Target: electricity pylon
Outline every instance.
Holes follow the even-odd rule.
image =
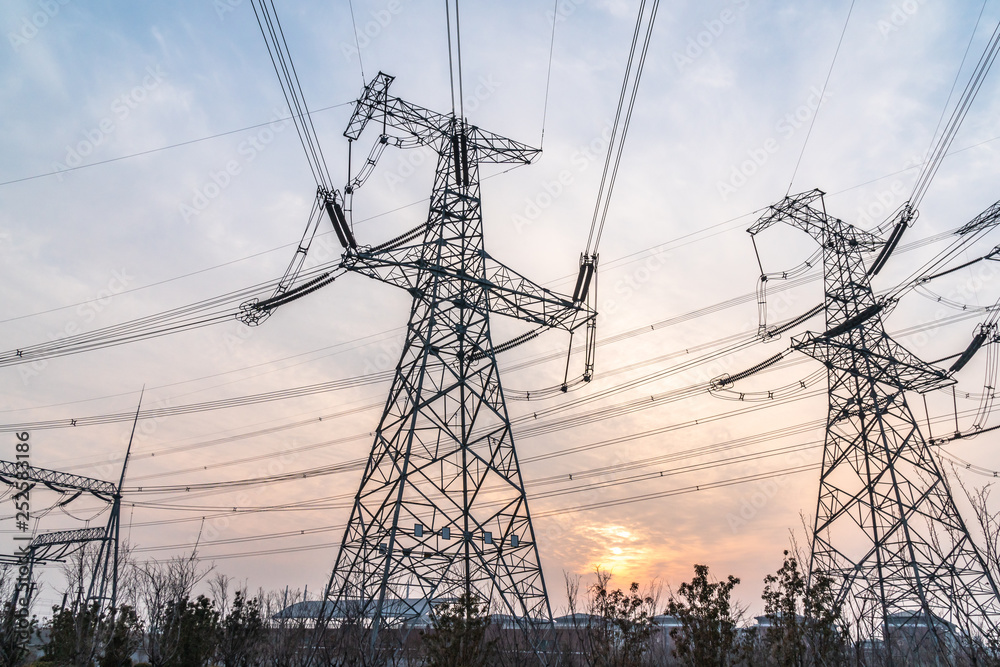
[[[109,612],[117,608],[120,567],[120,526],[122,490],[139,413],[138,406],[118,484],[106,481],[28,465],[23,461],[0,461],[0,482],[21,490],[15,496],[27,496],[38,485],[61,494],[74,494],[63,505],[86,493],[110,505],[110,512],[106,526],[47,532],[36,535],[26,545],[22,545],[10,559],[18,568],[19,572],[13,591],[13,609],[23,608],[28,613],[34,592],[33,572],[36,565],[63,561],[66,557],[90,544],[98,544],[90,580],[84,596],[84,577],[82,572],[74,607],[78,609],[98,605],[100,612]]]
[[[910,664],[927,654],[948,664],[979,653],[978,642],[996,642],[1000,610],[997,585],[958,512],[945,479],[907,403],[905,391],[925,392],[954,383],[948,374],[922,361],[886,335],[881,318],[886,305],[874,296],[863,257],[883,247],[883,239],[826,214],[822,191],[816,190],[789,197],[772,207],[748,230],[753,235],[781,221],[806,232],[820,244],[823,257],[826,331],[820,334],[808,333],[792,339],[792,347],[819,360],[828,368],[829,410],[809,572],[831,578],[842,613],[856,639],[870,647],[881,643],[889,664]],[[880,255],[871,268],[878,269],[886,257]]]
[[[484,249],[479,164],[529,164],[539,150],[478,128],[451,114],[436,113],[387,94],[393,77],[380,72],[365,88],[344,135],[353,142],[370,123],[380,127],[381,135],[363,172],[366,177],[385,146],[430,147],[439,156],[426,224],[378,246],[359,246],[347,222],[341,195],[319,188],[317,210],[326,210],[345,251],[339,270],[352,271],[406,290],[413,297],[405,343],[326,593],[332,615],[350,613],[369,620],[373,645],[382,629],[404,629],[421,617],[434,613],[434,606],[468,596],[493,612],[513,616],[523,628],[534,630],[551,624],[551,611],[495,356],[551,328],[572,332],[585,326],[588,338],[585,379],[591,374],[595,312],[587,303],[597,257],[583,257],[573,298],[547,290],[493,259]],[[267,301],[245,304],[243,319],[252,325],[268,316],[270,310],[333,280],[338,270],[291,290],[290,283]],[[534,326],[529,332],[494,347],[489,322],[494,314],[512,317]],[[363,178],[344,189],[350,195]]]

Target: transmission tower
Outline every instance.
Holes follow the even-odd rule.
[[[829,412],[812,544],[811,573],[831,578],[843,616],[860,646],[880,648],[890,664],[907,664],[927,654],[952,665],[965,654],[975,659],[980,642],[996,641],[1000,608],[997,585],[956,508],[946,480],[907,403],[906,391],[925,392],[954,383],[950,375],[922,361],[887,335],[881,319],[888,304],[874,296],[869,278],[882,267],[894,244],[826,214],[822,191],[816,190],[789,197],[772,207],[748,230],[752,236],[781,221],[810,234],[822,247],[825,298],[826,332],[819,334],[808,332],[792,339],[792,347],[821,361],[828,368]],[[865,255],[883,249],[869,270],[865,267]],[[894,237],[906,226],[909,210],[903,209]]]
[[[106,481],[28,465],[24,462],[0,461],[0,483],[15,487],[25,498],[38,485],[55,492],[72,496],[59,504],[65,505],[85,493],[111,505],[107,523],[102,527],[44,532],[35,536],[11,556],[0,557],[0,561],[14,564],[19,569],[13,590],[12,609],[23,609],[29,612],[35,588],[34,569],[36,565],[63,561],[68,556],[92,544],[98,545],[89,583],[84,594],[84,577],[82,571],[77,594],[73,604],[76,609],[97,605],[103,613],[117,608],[120,566],[120,525],[122,490],[139,412],[138,407],[118,484]]]
[[[18,586],[14,592],[15,598],[23,600],[20,605],[28,608],[33,592],[30,575],[36,565],[63,561],[66,557],[90,544],[99,544],[89,584],[84,592],[82,579],[74,605],[87,606],[96,603],[107,609],[115,607],[117,603],[120,510],[121,502],[120,486],[109,482],[36,467],[18,465],[14,462],[0,461],[0,481],[10,484],[27,483],[29,490],[39,485],[60,493],[73,495],[66,503],[85,493],[110,504],[110,515],[105,526],[39,533],[8,560],[28,569],[29,576],[25,577],[26,587]]]
[[[504,398],[490,330],[491,314],[507,315],[536,325],[523,340],[545,328],[575,329],[593,321],[594,312],[585,305],[585,285],[579,285],[575,300],[547,291],[492,259],[484,248],[479,178],[480,163],[529,164],[539,151],[467,124],[453,115],[439,114],[387,95],[391,77],[380,73],[366,88],[344,135],[355,141],[370,121],[403,133],[438,152],[438,161],[427,222],[419,235],[402,244],[348,252],[343,267],[407,290],[413,297],[403,349],[326,595],[336,606],[361,602],[373,619],[373,630],[402,625],[430,612],[436,603],[454,600],[464,594],[530,624],[551,622],[551,612]],[[587,283],[594,267],[590,263],[581,273]]]
[[[330,616],[369,619],[372,645],[384,629],[405,630],[418,619],[432,615],[436,606],[466,596],[496,613],[507,615],[532,632],[551,624],[551,611],[495,356],[552,328],[572,332],[584,326],[587,336],[584,380],[591,379],[595,315],[587,300],[596,267],[596,256],[583,256],[573,297],[564,296],[539,286],[492,258],[484,248],[479,166],[484,163],[521,165],[530,163],[540,151],[469,124],[454,114],[439,114],[388,94],[393,77],[380,72],[365,88],[344,134],[353,143],[370,123],[382,131],[364,168],[344,190],[350,196],[364,182],[387,145],[403,148],[431,147],[438,159],[427,221],[415,229],[376,247],[358,245],[344,212],[350,209],[339,193],[320,185],[315,210],[327,214],[345,251],[339,268],[292,289],[317,223],[313,216],[287,275],[271,299],[244,304],[242,318],[251,325],[263,320],[276,307],[311,292],[348,270],[406,290],[413,297],[403,349],[326,593]],[[533,325],[527,333],[494,347],[489,322],[494,315],[508,316]]]

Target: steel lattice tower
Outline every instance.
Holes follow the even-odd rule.
[[[468,595],[487,603],[491,612],[511,615],[529,629],[550,624],[551,613],[495,354],[552,327],[570,331],[593,323],[594,313],[585,303],[586,285],[573,299],[545,290],[491,258],[484,248],[479,179],[479,163],[528,164],[539,151],[469,125],[452,115],[438,114],[386,94],[393,77],[380,73],[366,88],[344,135],[355,141],[369,122],[382,126],[381,146],[394,130],[393,146],[429,146],[439,155],[427,222],[424,226],[380,246],[358,248],[344,227],[347,251],[341,267],[407,290],[413,298],[403,349],[325,596],[335,616],[350,612],[371,620],[372,643],[381,629],[402,627],[433,610],[434,605]],[[535,330],[495,348],[491,341],[490,316],[503,314],[535,325]],[[593,264],[580,274],[589,283]]]
[[[852,633],[859,642],[883,640],[889,664],[909,664],[926,656],[950,664],[979,654],[973,643],[981,639],[996,640],[1000,610],[997,585],[958,512],[945,478],[906,401],[906,390],[924,392],[953,383],[947,374],[918,359],[886,335],[881,318],[884,307],[873,294],[863,256],[884,246],[882,239],[826,214],[821,191],[815,190],[787,198],[772,207],[748,231],[753,235],[780,220],[808,233],[822,246],[827,332],[794,337],[792,347],[820,360],[828,368],[829,412],[812,546],[811,574],[823,573],[831,578]]]

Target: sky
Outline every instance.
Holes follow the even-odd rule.
[[[698,359],[758,330],[757,261],[746,227],[788,192],[822,189],[828,213],[870,230],[906,201],[956,80],[960,90],[1000,16],[1000,4],[975,2],[878,1],[850,2],[707,1],[661,3],[600,251],[596,378],[582,389],[550,399],[508,402],[554,613],[565,607],[564,575],[588,577],[598,565],[612,570],[617,584],[660,582],[666,590],[690,579],[695,562],[742,579],[735,596],[754,613],[764,581],[814,510],[826,408],[823,377],[788,403],[738,403],[697,392],[676,401],[662,397],[753,364],[787,347],[787,337],[699,363]],[[279,278],[290,260],[312,204],[313,184],[249,1],[138,3],[20,0],[0,5],[0,102],[0,349],[6,351],[143,317]],[[86,353],[0,368],[0,458],[11,460],[22,425],[57,420],[59,428],[30,428],[30,464],[116,481],[132,424],[64,426],[69,419],[134,411],[144,386],[143,408],[168,408],[367,376],[371,381],[267,403],[140,420],[125,487],[237,480],[298,471],[366,457],[389,383],[377,374],[395,367],[409,305],[407,294],[351,274],[252,328],[232,322]],[[461,3],[464,108],[470,123],[544,149],[537,163],[508,172],[484,166],[482,190],[486,244],[491,255],[549,288],[570,292],[595,203],[638,4],[622,0]],[[121,520],[138,559],[192,553],[253,588],[320,590],[327,582],[348,510],[338,495],[353,495],[361,472],[348,472],[225,492],[127,493]],[[335,183],[347,179],[346,123],[364,83],[380,71],[394,75],[393,94],[442,113],[451,110],[444,7],[405,0],[357,0],[348,2],[278,2],[276,8]],[[903,245],[956,228],[996,201],[1000,162],[1000,87],[993,71],[969,111]],[[886,321],[904,345],[928,361],[962,350],[1000,291],[991,263],[981,263],[904,299]],[[384,241],[424,220],[434,165],[427,152],[388,150],[354,202],[355,233],[363,244]],[[569,338],[553,331],[499,357],[510,395],[559,383]],[[970,488],[985,485],[1000,466],[987,435],[942,446],[950,475]],[[82,497],[60,508],[55,494],[34,493],[31,510],[39,531],[103,524],[102,504]],[[774,228],[757,238],[761,265],[768,273],[797,267],[815,250],[813,241],[795,230]],[[774,281],[766,309],[771,322],[795,316],[821,300],[819,281],[785,289]],[[764,391],[816,375],[820,365],[793,355],[787,365],[746,381],[746,392]],[[959,376],[960,429],[971,428],[987,368],[979,358]],[[887,290],[942,247],[940,243],[898,251],[875,285]],[[926,397],[935,436],[954,429],[952,396],[938,393]],[[62,575],[56,566],[45,570],[41,609],[61,597]],[[310,266],[337,258],[337,242],[326,232],[310,253]],[[0,512],[0,536],[6,549],[15,535],[13,502],[7,497]],[[596,411],[649,397],[649,405],[602,418]],[[232,514],[231,509],[293,504],[300,509]],[[355,171],[374,137],[365,135],[353,155]],[[497,319],[495,340],[518,329]],[[968,260],[999,243],[988,236]]]

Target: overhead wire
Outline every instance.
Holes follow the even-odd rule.
[[[791,191],[796,176],[817,119],[819,112],[826,97],[826,91],[840,51],[849,23],[856,0],[852,0],[837,45],[836,49],[823,85],[820,92],[820,97],[811,120],[792,174],[786,194],[786,198]]]
[[[615,116],[610,137],[590,230],[584,255],[596,255],[605,224],[634,108],[657,13],[660,0],[653,0],[648,17],[646,15],[646,0],[642,0],[640,4]],[[644,21],[647,26],[639,57],[636,63],[636,50]],[[622,123],[622,114],[630,81],[632,85],[627,109]],[[611,169],[612,158],[615,164]]]
[[[928,148],[924,164],[926,164],[933,152],[935,140],[937,138],[959,80],[970,51],[989,0],[984,0],[967,44],[944,105],[943,106],[936,126],[931,136],[931,144]]]
[[[549,97],[554,49],[554,42],[556,30],[556,26],[558,22],[558,5],[560,0],[553,0],[552,19],[552,27],[551,31],[548,61],[546,72],[546,79],[543,104],[541,131],[539,149],[543,149]]]
[[[983,83],[986,76],[991,68],[1000,49],[1000,23],[999,21],[993,33],[947,123],[939,136],[933,141],[931,150],[916,180],[909,202],[917,209],[938,170]]]
[[[278,286],[280,279],[275,279],[244,289],[161,313],[92,331],[58,339],[46,343],[27,346],[0,353],[0,367],[104,348],[123,343],[157,337],[169,333],[197,328],[236,317],[239,311],[239,304],[256,295],[272,291]],[[336,267],[336,262],[328,262],[305,272],[303,280],[310,280]],[[923,239],[923,244],[934,242],[938,236]],[[193,315],[202,312],[206,313],[198,318]],[[157,318],[163,318],[166,322],[158,323]],[[916,247],[908,244],[900,249]],[[415,205],[421,202],[415,202],[401,208]]]
[[[452,37],[451,23],[450,4],[450,0],[444,0],[446,12],[447,45],[448,49],[449,77],[450,85],[451,103],[452,115],[456,115],[455,86],[454,67],[453,60]]]
[[[294,119],[294,115],[279,117],[269,121],[193,139],[178,142],[154,148],[105,159],[75,166],[68,166],[52,171],[21,177],[0,182],[0,187],[4,186],[68,173],[160,152],[232,135]],[[311,112],[315,114],[341,107],[354,105],[355,101],[349,101],[319,108]]]
[[[231,544],[254,541],[258,539],[267,539],[291,537],[316,532],[324,532],[330,530],[335,530],[344,526],[321,526],[312,528],[305,528],[294,531],[286,531],[282,533],[268,534],[235,538],[228,538],[206,544]],[[593,503],[546,512],[536,513],[536,516],[569,513],[592,510],[609,506],[603,503],[607,501],[616,505],[627,504],[651,499],[651,495],[649,493],[606,501],[600,503]],[[659,493],[670,495],[693,492],[713,488],[718,484],[725,486],[752,479],[762,479],[768,477],[760,477],[761,474],[753,475],[694,485]],[[763,458],[801,451],[814,447],[818,447],[820,443],[816,441],[809,441],[798,445],[792,445],[764,452]],[[620,480],[618,484],[610,480],[604,480],[599,483],[601,487],[625,485],[669,476],[656,473],[640,476],[634,476]],[[579,471],[568,474],[569,479],[582,479],[609,472],[609,468],[605,467],[604,469],[598,468],[585,471]],[[191,517],[186,518],[150,521],[139,525],[165,525],[196,520],[204,521],[205,517]],[[141,548],[144,551],[154,551],[184,548],[191,545],[179,544],[159,545]],[[720,465],[727,465],[733,462],[743,462],[744,455],[716,462]],[[762,474],[770,476],[779,476],[783,474],[789,474],[788,470],[794,470],[794,467]],[[250,555],[259,555],[260,550],[239,554],[233,554],[233,557],[242,557]],[[803,432],[800,427],[796,430],[784,429],[788,432],[779,435],[794,435]],[[543,483],[547,481],[558,481],[563,475],[550,477],[546,480],[539,479],[536,483]],[[817,420],[812,424],[803,425],[808,430],[810,426],[817,428],[822,426],[822,420]],[[567,492],[573,492],[575,489],[563,489],[548,495],[563,495]],[[593,490],[594,484],[582,486],[575,490],[582,491]],[[695,464],[690,471],[696,471],[695,467],[712,467],[711,462],[703,464]],[[758,438],[765,441],[774,437],[775,433],[768,433],[766,438]],[[621,465],[633,469],[632,462],[627,462]],[[742,446],[737,442],[732,442],[731,446]],[[248,512],[262,511],[259,509],[252,509]],[[335,542],[324,546],[336,546]],[[963,461],[969,468],[973,465]],[[270,509],[283,509],[277,506]],[[532,480],[531,485],[535,485],[536,481]],[[610,466],[615,469],[618,465]],[[995,471],[991,475],[996,476]]]
[[[460,119],[465,120],[464,107],[463,63],[462,58],[461,31],[459,0],[454,0],[455,6],[455,24],[456,48],[458,71],[458,80],[459,92],[458,94]]]
[[[561,408],[557,407],[553,409],[539,413],[533,413],[531,417],[531,421],[537,421],[540,416],[544,416],[590,402],[594,400],[599,400],[609,395],[664,377],[669,374],[682,371],[689,367],[697,366],[698,360],[690,360],[679,367],[665,369],[650,376],[645,376],[637,383],[633,381],[624,385],[617,385],[604,392],[600,392],[599,394],[566,404]],[[653,398],[649,403],[644,399],[638,402],[645,407],[652,407],[652,405],[659,404],[666,400],[676,400],[677,396],[682,396],[693,391],[696,393],[707,388],[703,385],[699,387],[690,387],[684,390],[679,393],[675,392],[662,395],[659,399]],[[256,433],[246,434],[240,437],[245,437],[252,435],[272,433],[286,428],[315,423],[318,421],[314,418],[299,421],[285,426],[274,427],[268,428]],[[609,414],[608,410],[616,411],[621,414],[624,409],[626,411],[634,409],[635,404],[627,404],[609,408],[605,408],[603,412],[597,413],[602,417],[607,417]],[[623,367],[623,370],[631,370],[652,364],[661,362],[664,357],[660,356],[648,361],[630,365]],[[195,445],[195,447],[199,447],[207,445],[228,443],[232,441],[231,436],[226,438],[218,439]],[[717,352],[707,357],[701,359],[702,363],[715,358],[720,354],[727,354],[735,348],[729,347],[725,347],[721,352]],[[742,344],[740,336],[733,336],[726,339],[722,339],[718,342],[729,342]],[[348,414],[363,409],[374,409],[377,404],[363,406],[362,408],[347,411]],[[970,316],[970,312],[958,316],[947,321],[959,321],[960,318],[966,318]],[[929,325],[922,325],[922,327],[918,327],[912,331],[906,331],[900,332],[900,335],[907,335]],[[172,451],[176,452],[185,451],[190,451],[193,446],[186,446]],[[655,329],[655,326],[639,328],[642,331],[650,331]],[[528,437],[533,434],[530,430],[529,432],[521,433],[520,437]],[[324,418],[333,418],[336,414],[330,414],[319,418],[321,420]],[[620,335],[613,338],[620,340],[626,338]],[[545,429],[552,429],[553,425],[545,425]],[[685,354],[693,350],[686,349],[682,352]],[[12,427],[13,428],[20,428],[24,425]],[[919,245],[920,242],[916,242],[912,245]],[[31,426],[42,426],[39,424],[35,424]],[[666,324],[673,323],[667,320]],[[165,453],[160,451],[161,456]],[[141,452],[136,455],[142,456]],[[365,437],[363,435],[355,437]],[[349,386],[352,382],[348,381]],[[681,354],[679,352],[673,354]]]
[[[363,86],[367,84],[367,79],[364,72],[363,59],[362,55],[354,9],[353,6],[353,0],[349,0],[348,2],[356,45],[358,55],[360,71]]]
[[[646,409],[654,403],[661,404],[664,398],[675,400],[706,391],[706,383],[699,383],[684,389],[672,390],[650,400],[644,399],[630,401],[581,415],[572,415],[574,422],[582,418],[587,421],[602,420],[626,412],[634,411],[637,406],[641,409]],[[595,448],[617,444],[639,437],[663,434],[681,428],[687,428],[745,412],[736,411],[666,426],[645,432],[581,447],[568,448],[552,453],[522,459],[525,464],[558,456],[575,454]],[[285,475],[267,477],[252,481],[210,483],[205,485],[187,484],[160,486],[143,486],[144,492],[160,492],[164,490],[211,488],[227,488],[233,484],[241,485],[254,484],[264,481],[291,479],[314,474],[330,474],[326,467],[308,471],[299,471]],[[572,427],[571,420],[559,420],[555,422],[544,422],[536,427],[519,430],[519,439],[530,438],[545,433]],[[338,464],[336,472],[346,472],[356,470],[365,464],[364,458]],[[791,397],[772,392],[767,401],[774,406],[784,404]],[[907,335],[928,329],[927,325],[919,325],[901,333]],[[785,367],[807,362],[803,357],[775,367]],[[807,381],[803,387],[802,382],[796,383],[804,390],[813,382]],[[823,392],[811,392],[807,396],[818,396]],[[340,440],[358,439],[364,435]],[[538,415],[531,415],[532,419],[537,419]]]
[[[333,185],[299,80],[272,0],[268,11],[268,0],[251,0],[252,7],[287,104],[291,111],[296,130],[317,185],[332,191]]]

